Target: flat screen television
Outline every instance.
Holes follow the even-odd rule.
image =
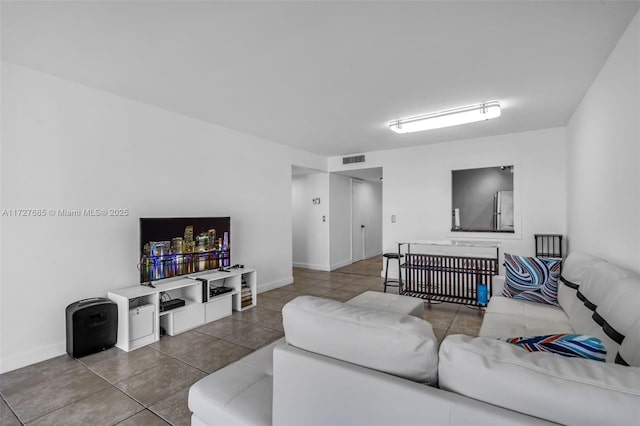
[[[143,284],[158,280],[201,272],[230,266],[230,217],[196,217],[192,218],[140,218],[140,282]]]

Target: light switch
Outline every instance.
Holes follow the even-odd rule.
[[[391,218],[391,223],[396,223],[397,221],[397,217],[396,215],[392,215]]]

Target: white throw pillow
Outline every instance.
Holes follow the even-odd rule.
[[[285,305],[282,312],[286,339],[287,343],[302,349],[405,378],[422,383],[433,384],[437,383],[438,342],[429,323],[413,316],[350,305],[328,299],[310,296],[300,296]]]

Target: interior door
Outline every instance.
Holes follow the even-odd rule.
[[[353,179],[351,180],[352,194],[352,262],[356,262],[365,259],[365,248],[366,228],[363,198],[363,186],[361,180]]]

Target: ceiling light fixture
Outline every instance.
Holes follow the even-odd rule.
[[[406,133],[452,126],[496,118],[501,115],[501,107],[499,101],[491,101],[479,104],[452,109],[433,113],[390,121],[388,124],[390,129],[397,133]]]

